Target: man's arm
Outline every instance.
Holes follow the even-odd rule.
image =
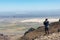
[[[48,24],[49,26],[49,22],[48,20]]]

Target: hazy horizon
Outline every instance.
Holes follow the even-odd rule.
[[[37,17],[44,16],[42,17],[47,16],[54,16],[52,17],[56,16],[60,16],[60,0],[0,0],[0,16],[15,16],[26,17],[24,16],[31,17]]]

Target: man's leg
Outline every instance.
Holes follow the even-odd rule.
[[[47,34],[49,34],[49,28],[47,28]]]
[[[45,34],[47,34],[47,29],[45,27]]]

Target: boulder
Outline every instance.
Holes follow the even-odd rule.
[[[25,36],[26,34],[35,30],[34,28],[30,28],[29,30],[24,33]]]

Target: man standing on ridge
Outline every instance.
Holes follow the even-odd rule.
[[[44,23],[43,23],[45,27],[45,34],[49,34],[49,23],[48,19],[45,19]]]

